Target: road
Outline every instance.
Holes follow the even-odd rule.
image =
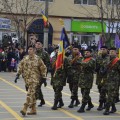
[[[48,77],[47,81],[48,85],[47,87],[42,86],[42,88],[44,96],[46,103],[43,107],[37,107],[37,115],[29,116],[28,115],[24,117],[20,114],[20,110],[22,109],[23,105],[24,101],[25,103],[26,94],[24,82],[22,78],[21,77],[15,85],[14,81],[15,75],[17,73],[0,72],[0,120],[119,120],[120,118],[120,103],[117,103],[117,109],[118,111],[114,114],[110,114],[109,116],[105,116],[103,115],[103,111],[98,111],[96,110],[98,105],[98,97],[99,95],[95,84],[93,84],[93,87],[90,94],[95,107],[90,111],[86,111],[85,113],[77,113],[77,109],[78,110],[80,106],[69,109],[68,106],[70,102],[70,92],[67,84],[66,87],[65,85],[63,92],[63,98],[65,105],[64,107],[55,111],[50,109],[53,104],[54,98],[54,93],[52,88],[50,84],[50,76],[48,73]],[[79,90],[79,98],[81,101],[81,96],[80,89]],[[37,104],[39,104],[39,101],[37,101]]]

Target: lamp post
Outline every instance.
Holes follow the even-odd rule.
[[[48,50],[48,33],[49,29],[46,27],[44,27],[44,41],[43,42],[44,48],[47,48]],[[49,4],[49,0],[45,0],[45,15],[48,19],[48,10]]]

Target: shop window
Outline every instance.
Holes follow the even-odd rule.
[[[36,1],[46,1],[44,0],[33,0]],[[49,2],[53,2],[53,0],[48,0]]]
[[[78,4],[89,5],[96,5],[96,0],[74,0],[74,4]]]
[[[120,4],[120,0],[107,0],[107,4],[112,5],[113,4],[117,4],[115,5]]]

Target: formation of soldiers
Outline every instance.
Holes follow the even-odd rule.
[[[119,102],[119,98],[120,72],[120,61],[118,57],[117,56],[117,52],[116,48],[111,48],[108,50],[107,46],[102,46],[96,58],[93,58],[92,50],[88,49],[84,50],[84,55],[81,55],[80,48],[80,46],[76,45],[76,44],[67,48],[65,51],[66,51],[64,60],[63,65],[61,68],[56,70],[55,63],[56,63],[57,55],[59,47],[54,48],[54,53],[50,59],[50,57],[47,52],[43,49],[42,43],[38,40],[35,45],[35,49],[33,46],[29,46],[28,51],[28,55],[24,57],[24,58],[20,63],[18,68],[17,77],[16,75],[17,79],[21,73],[24,79],[27,90],[28,91],[26,101],[22,110],[21,111],[22,115],[27,115],[25,114],[31,115],[36,114],[36,101],[37,99],[41,100],[39,106],[38,104],[39,107],[45,104],[45,102],[41,89],[42,84],[44,84],[44,86],[47,86],[46,78],[47,74],[47,69],[50,65],[51,79],[51,84],[53,88],[54,92],[54,103],[51,109],[53,110],[57,110],[57,108],[60,108],[64,106],[64,103],[62,97],[62,91],[64,86],[68,83],[71,94],[71,101],[68,107],[71,108],[80,104],[80,102],[78,98],[78,88],[80,88],[82,96],[82,102],[80,107],[78,111],[77,112],[81,113],[85,112],[85,108],[87,104],[87,106],[86,110],[89,111],[95,106],[92,104],[92,100],[90,96],[90,90],[92,89],[94,76],[95,72],[96,74],[96,84],[98,88],[99,94],[99,105],[97,109],[99,111],[105,109],[103,113],[104,115],[108,115],[111,113],[115,113],[117,110],[114,103]],[[27,113],[27,107],[31,108],[31,111]],[[16,80],[15,78],[15,82],[17,82]]]

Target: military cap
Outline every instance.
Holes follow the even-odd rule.
[[[73,48],[77,48],[80,49],[80,46],[78,45],[73,45]]]
[[[101,48],[109,49],[108,48],[107,46],[101,46]]]
[[[108,50],[116,50],[114,51],[118,50],[114,47],[112,47]]]
[[[90,49],[86,49],[83,51],[87,51],[92,52],[92,50]]]

